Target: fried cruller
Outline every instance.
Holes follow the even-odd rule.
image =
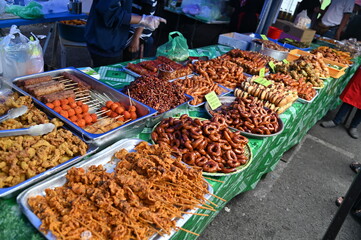
[[[123,149],[116,153],[115,157],[120,160],[116,166],[114,171],[109,173],[101,166],[91,166],[87,171],[82,168],[71,168],[66,177],[68,181],[64,186],[45,190],[47,196],[37,196],[29,198],[28,202],[32,210],[42,221],[40,230],[46,233],[50,230],[58,239],[80,239],[82,234],[91,232],[92,239],[147,239],[157,233],[161,235],[170,233],[171,229],[176,229],[176,218],[181,217],[182,212],[195,208],[204,202],[204,196],[208,191],[200,169],[190,168],[181,163],[179,158],[172,158],[168,146],[154,145],[150,146],[145,141],[136,146],[136,152],[129,152]]]

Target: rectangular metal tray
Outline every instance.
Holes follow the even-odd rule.
[[[123,93],[114,89],[109,86],[86,74],[74,68],[70,67],[68,68],[60,69],[52,71],[20,77],[13,79],[12,88],[25,95],[32,97],[34,101],[42,107],[42,110],[49,114],[57,117],[67,124],[69,128],[79,133],[86,142],[94,143],[99,146],[104,146],[113,143],[117,140],[124,138],[135,136],[143,130],[145,126],[147,118],[153,115],[158,111],[136,100],[131,98],[131,100],[137,107],[137,113],[140,117],[125,124],[101,134],[96,134],[90,133],[81,128],[47,106],[42,102],[30,94],[24,91],[17,86],[16,83],[18,81],[36,77],[49,76],[55,77],[61,75],[61,73],[66,72],[74,75],[88,84],[95,90],[101,93],[105,93],[110,98],[114,101],[118,101],[127,106],[129,105],[129,97]]]
[[[28,199],[35,196],[40,195],[45,196],[45,189],[49,188],[53,188],[62,186],[67,182],[66,177],[67,171],[64,171],[53,176],[46,181],[40,183],[28,189],[23,192],[17,197],[17,201],[19,205],[21,210],[26,216],[34,227],[38,230],[41,224],[41,220],[32,212],[28,203]],[[87,169],[93,165],[102,165],[106,168],[108,172],[112,172],[116,165],[116,161],[112,158],[115,153],[121,149],[125,149],[128,151],[132,151],[137,144],[143,141],[139,139],[123,139],[94,155],[89,159],[85,162],[77,163],[74,167]],[[183,219],[178,219],[176,225],[179,227],[183,226],[186,222],[192,215],[190,214],[182,214]],[[156,240],[163,240],[168,239],[177,232],[172,231],[170,235],[163,235],[165,236],[155,235],[149,239]],[[55,238],[51,233],[45,234],[41,232],[45,238],[49,239],[54,240]],[[213,189],[208,183],[208,189],[210,193],[213,193]],[[204,197],[208,199],[212,196],[208,194]],[[190,213],[194,212],[198,209],[194,209]]]
[[[123,70],[130,75],[137,78],[143,76],[139,74],[134,72],[126,67],[122,67]],[[193,76],[195,74],[191,74],[177,78],[168,80],[166,80],[171,82],[176,80],[179,79],[184,79],[184,78]]]
[[[156,115],[154,115],[148,118],[146,123],[146,127],[152,127],[154,126],[163,119],[166,118],[171,117],[178,111],[176,110],[185,106],[185,105],[189,105],[189,103],[192,99],[193,101],[193,97],[187,94],[183,94],[189,99],[187,101],[179,105],[175,108],[169,110],[160,114]]]
[[[83,156],[77,156],[65,162],[47,170],[32,177],[14,186],[5,188],[0,188],[0,198],[9,198],[14,196],[18,194],[20,190],[22,190],[27,187],[48,177],[80,161],[86,157],[94,153],[98,150],[98,148],[95,144],[87,143],[88,148],[87,153]],[[79,137],[80,139],[79,135],[76,134],[72,131],[71,131],[74,135]],[[39,106],[35,105],[41,110],[42,110]],[[65,127],[65,129],[69,130],[69,129]],[[3,92],[1,91],[0,91],[1,94]]]

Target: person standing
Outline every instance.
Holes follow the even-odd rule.
[[[344,30],[353,11],[355,0],[332,0],[331,4],[322,12],[324,13],[321,17],[315,27],[317,33],[326,37],[332,38],[338,40],[339,40],[342,32]]]
[[[361,120],[361,66],[356,72],[348,84],[345,88],[339,98],[344,102],[341,106],[334,119],[329,121],[325,121],[321,123],[321,127],[330,128],[335,127],[341,123],[346,115],[356,106],[357,110],[351,122],[348,132],[351,137],[356,139],[360,137],[356,127],[360,124]]]
[[[130,24],[136,24],[147,29],[154,30],[158,27],[161,22],[167,23],[165,19],[155,16],[147,15],[139,16],[141,15],[131,14],[132,0],[93,0],[85,30],[85,38],[87,43],[87,47],[93,62],[93,67],[103,66],[118,63],[122,61],[122,56],[129,34]]]
[[[152,54],[153,46],[154,41],[152,35],[153,31],[146,29],[142,27],[132,26],[131,24],[129,37],[127,41],[126,47],[124,51],[124,61],[132,60],[144,57],[150,57],[155,54]],[[154,15],[157,5],[157,0],[133,0],[132,7],[132,12],[139,15],[144,15],[142,14],[150,15]]]

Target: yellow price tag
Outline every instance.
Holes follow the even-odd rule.
[[[218,97],[214,91],[211,92],[205,95],[205,97],[211,109],[214,110],[220,106],[222,105]]]
[[[275,71],[275,65],[273,61],[271,61],[270,60],[269,65],[271,68],[274,73]]]
[[[255,79],[254,82],[255,82],[262,85],[267,87],[268,86],[272,84],[272,82],[267,80],[268,79],[266,79],[262,77],[259,77]]]
[[[260,69],[259,74],[260,77],[264,77],[265,75],[265,68],[261,68],[263,69]]]
[[[268,40],[268,38],[263,34],[260,35],[263,40]]]

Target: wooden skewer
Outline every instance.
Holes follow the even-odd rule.
[[[207,214],[195,213],[185,212],[181,211],[181,213],[186,214],[196,215],[201,216],[210,216]]]
[[[71,80],[65,79],[61,79],[63,80],[59,80],[59,82],[63,83],[72,82]]]
[[[211,193],[209,193],[210,195],[222,201],[226,202],[226,200],[218,196]]]
[[[201,236],[198,234],[183,228],[179,227],[178,228],[178,229],[186,232],[192,234],[196,236]]]
[[[111,111],[109,110],[100,110],[95,112],[96,113],[101,113],[101,114]]]
[[[73,83],[71,84],[64,84],[65,87],[77,85],[77,83]]]
[[[68,87],[70,88],[65,87],[65,90],[69,90],[76,89],[76,87]]]
[[[224,183],[224,181],[219,180],[207,177],[203,177],[206,179],[217,182]]]
[[[52,79],[65,78],[65,77],[61,75],[62,76],[52,77]]]
[[[83,96],[85,97],[81,96],[79,97],[77,97],[76,100],[79,100],[77,101],[84,99],[90,98],[90,96]]]
[[[117,119],[121,117],[124,117],[124,115],[119,115],[113,119]]]
[[[207,201],[211,204],[215,206],[215,207],[219,207],[219,206],[208,199],[204,199]]]

